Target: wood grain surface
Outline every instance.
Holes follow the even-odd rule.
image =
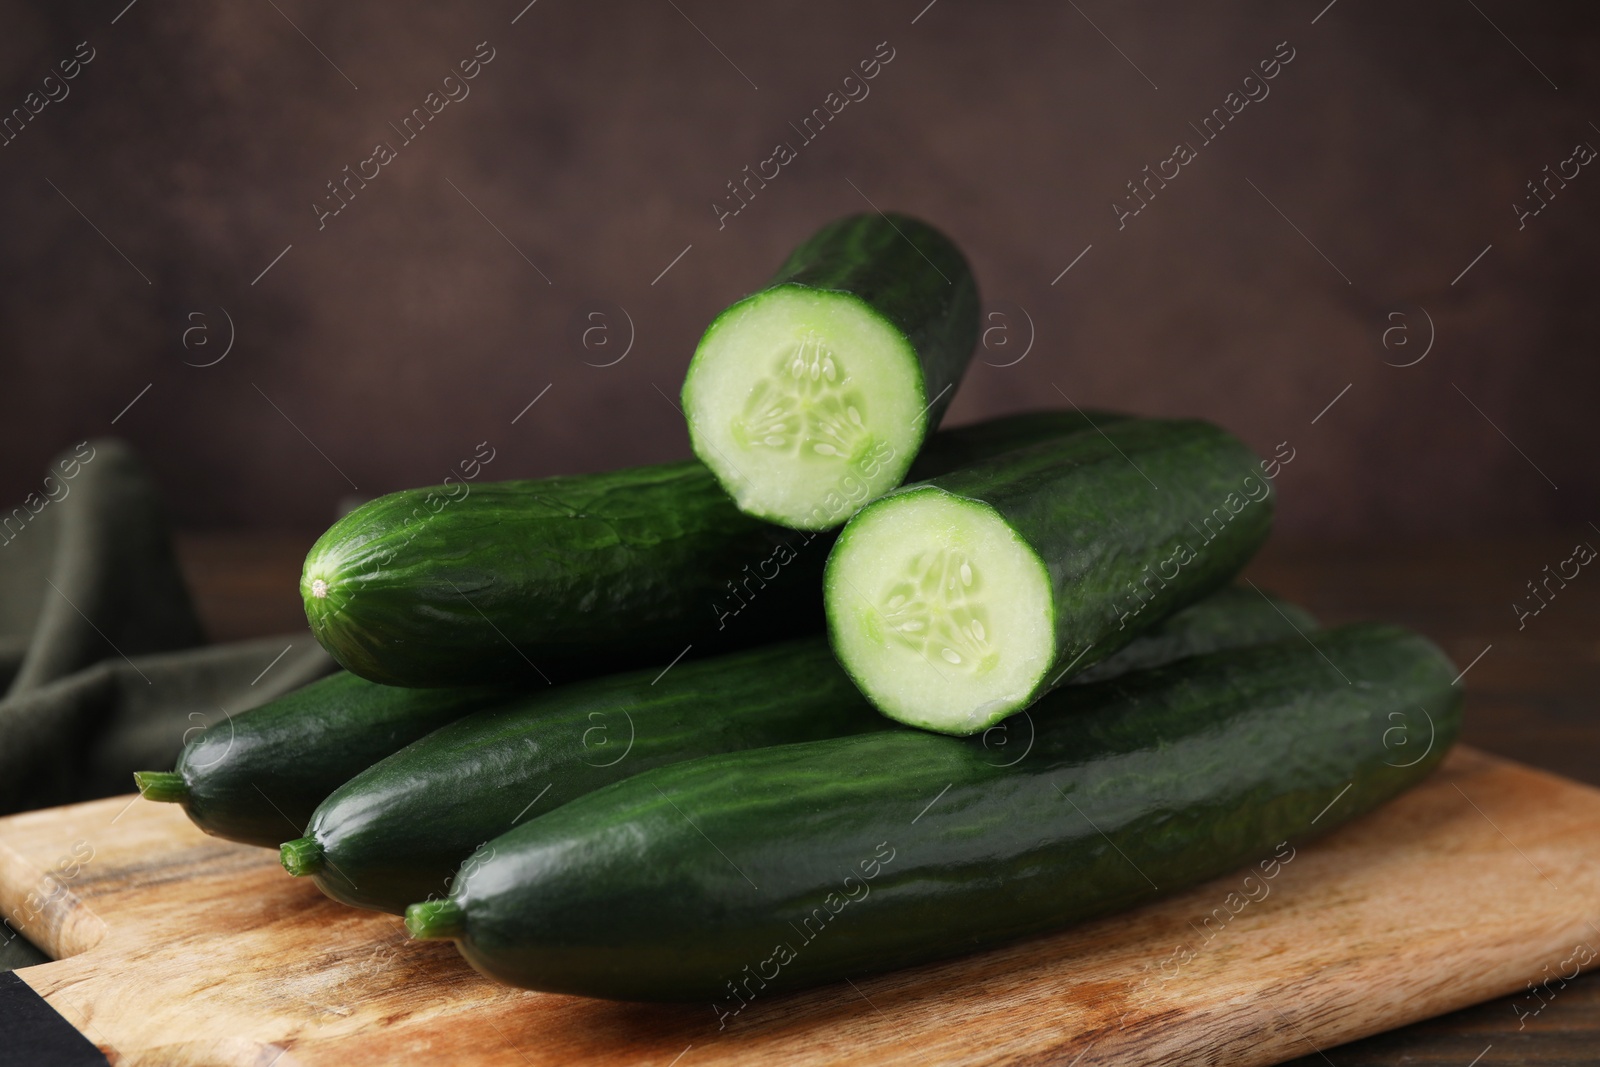
[[[1321,841],[1299,846],[1260,899],[1231,914],[1224,904],[1243,871],[1136,911],[978,956],[751,1003],[722,1029],[710,1005],[639,1006],[517,991],[494,985],[471,971],[448,944],[408,942],[397,918],[345,909],[282,873],[270,852],[205,837],[174,808],[125,797],[0,819],[0,911],[31,920],[25,931],[58,959],[18,973],[119,1064],[339,1065],[432,1062],[479,1064],[815,1064],[835,1062],[1001,1064],[1269,1064],[1528,987],[1526,1012],[1556,1000],[1574,971],[1600,962],[1600,791],[1464,748],[1422,787]]]
[[[1576,541],[1599,541],[1587,525],[1564,533],[1441,541],[1364,541],[1341,543],[1274,541],[1249,567],[1246,574],[1264,587],[1307,606],[1328,626],[1367,618],[1403,622],[1436,640],[1462,667],[1475,662],[1465,679],[1466,705],[1463,739],[1473,746],[1600,786],[1600,724],[1592,698],[1600,688],[1600,582],[1573,582],[1538,616],[1520,628],[1512,604],[1528,597],[1526,585],[1548,563],[1566,557]],[[1468,1067],[1595,1067],[1600,1064],[1600,978],[1587,972],[1552,997],[1537,1017],[1525,1018],[1527,990],[1411,1026],[1297,1059],[1292,1067]]]
[[[1600,689],[1600,583],[1575,583],[1524,629],[1511,608],[1546,562],[1566,556],[1574,542],[1591,537],[1594,531],[1583,525],[1562,533],[1448,540],[1324,542],[1274,539],[1248,567],[1245,576],[1308,607],[1328,626],[1371,618],[1401,622],[1430,636],[1464,667],[1470,663],[1463,741],[1477,747],[1600,787],[1600,723],[1596,719],[1592,695]],[[1527,990],[1338,1047],[1305,1054],[1293,1067],[1388,1067],[1399,1063],[1421,1067],[1511,1067],[1600,1065],[1600,980],[1587,972],[1566,986],[1532,1020],[1525,1017]],[[302,615],[295,589],[300,563],[316,533],[207,533],[185,536],[179,551],[209,630],[220,639],[282,632],[299,624]]]

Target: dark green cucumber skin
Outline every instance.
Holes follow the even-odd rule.
[[[1319,627],[1314,617],[1304,609],[1249,587],[1229,586],[1174,614],[1141,635],[1113,655],[1069,679],[1067,684],[1086,684],[1103,681],[1131,671],[1153,668],[1190,655],[1287,639],[1298,633],[1310,633]]]
[[[401,913],[408,904],[445,893],[461,861],[490,838],[586,793],[654,767],[709,754],[839,736],[888,727],[834,662],[826,642],[818,636],[675,666],[657,681],[658,670],[635,672],[563,686],[484,711],[448,725],[356,775],[326,798],[309,822],[307,833],[320,843],[330,863],[314,877],[327,895],[354,906]]]
[[[333,560],[327,598],[317,599],[303,578],[302,591],[313,633],[343,666],[374,681],[406,686],[454,685],[473,681],[542,678],[557,682],[669,662],[692,643],[697,655],[816,631],[821,621],[814,588],[823,553],[814,551],[776,567],[786,531],[741,514],[703,464],[689,461],[589,475],[473,485],[467,495],[434,511],[423,503],[435,490],[409,490],[380,498],[343,517],[313,546],[305,568],[309,579],[319,559]],[[765,564],[773,577],[734,625],[720,627],[712,605],[729,598],[729,586]]]
[[[454,722],[383,759],[333,790],[306,825],[331,862],[313,877],[326,894],[349,905],[400,914],[409,903],[445,894],[460,863],[487,840],[590,791],[644,770],[705,755],[891,728],[893,723],[874,712],[818,637],[677,665],[658,680],[654,670],[577,683],[516,699]],[[1273,605],[1253,591],[1229,589],[1179,613],[1097,667],[1105,677],[1202,652],[1278,639],[1295,632]],[[1315,625],[1299,608],[1278,603],[1311,630]]]
[[[566,681],[670,662],[691,644],[694,658],[822,631],[824,623],[817,587],[834,534],[786,530],[742,514],[702,463],[687,461],[588,475],[470,485],[452,501],[444,489],[410,489],[369,502],[338,521],[316,543],[308,556],[301,589],[311,630],[343,667],[372,681],[399,686],[467,685],[499,680]],[[1089,424],[1076,412],[1052,412],[1000,418],[957,431],[949,460],[940,460],[939,434],[929,442],[928,470],[947,470],[961,462],[1084,429]],[[326,598],[310,592],[316,576],[328,581]]]
[[[710,757],[652,770],[588,795],[488,843],[463,866],[450,895],[463,914],[459,948],[475,968],[494,979],[538,990],[623,1000],[708,1000],[723,1021],[751,998],[966,953],[1124,909],[1235,869],[1287,842],[1302,843],[1397,795],[1431,772],[1459,731],[1460,700],[1451,663],[1429,641],[1394,626],[1356,625],[1284,642],[1196,657],[1095,685],[1063,687],[1030,710],[1033,741],[1024,758],[1003,757],[979,741],[903,729]]]
[[[943,428],[929,438],[907,474],[907,481],[920,481],[967,466],[1010,451],[1127,420],[1129,415],[1101,410],[1037,410],[1016,413],[958,427]]]
[[[847,293],[869,306],[910,342],[921,364],[927,433],[937,426],[971,360],[979,332],[979,297],[973,274],[963,254],[951,239],[927,223],[905,214],[872,212],[845,217],[826,224],[792,252],[765,289],[743,299],[722,313],[727,315],[776,288],[784,286]]]
[[[1270,532],[1274,498],[1272,482],[1263,475],[1261,462],[1242,441],[1202,420],[1128,420],[1011,451],[894,491],[863,507],[855,522],[875,508],[890,506],[903,494],[941,492],[989,505],[1032,548],[1047,570],[1053,593],[1057,656],[1025,703],[1112,654],[1162,619],[1222,587],[1248,562]],[[1189,546],[1193,559],[1169,567],[1183,547]],[[834,553],[824,576],[832,585]],[[848,524],[839,538],[850,537]]]
[[[190,819],[207,834],[269,848],[300,835],[318,804],[345,781],[377,761],[446,724],[507,697],[506,688],[489,686],[428,690],[411,690],[377,685],[344,671],[317,681],[276,700],[211,725],[186,745],[175,766],[189,792],[182,805]]]

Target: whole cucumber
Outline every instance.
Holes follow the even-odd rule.
[[[480,845],[519,824],[605,785],[659,766],[705,755],[873,731],[894,725],[873,710],[834,660],[825,640],[818,637],[677,665],[664,674],[654,670],[617,675],[530,694],[453,722],[372,765],[333,790],[311,816],[304,837],[283,844],[282,865],[294,876],[310,875],[327,895],[354,906],[401,913],[407,904],[445,892],[460,863]],[[1247,590],[1226,589],[1178,614],[1097,667],[1103,677],[1201,652],[1283,638],[1314,624],[1302,610]],[[989,739],[994,750],[1021,751],[1022,724],[1016,733],[998,732]]]
[[[1058,688],[1030,711],[1033,738],[1024,755],[1004,758],[979,741],[901,729],[713,756],[656,768],[580,798],[489,842],[463,865],[448,898],[416,904],[406,912],[413,937],[453,937],[472,966],[495,980],[544,991],[625,1000],[709,1000],[723,1019],[756,997],[971,952],[1122,909],[1200,882],[1342,824],[1414,785],[1436,766],[1460,729],[1460,698],[1450,661],[1429,641],[1399,627],[1359,624],[1266,645],[1199,656],[1096,684]]]
[[[304,837],[282,845],[282,863],[292,875],[311,875],[328,896],[355,906],[401,913],[407,904],[431,895],[443,897],[460,862],[483,842],[593,790],[651,768],[697,756],[880,729],[890,725],[865,702],[834,661],[825,640],[814,637],[676,665],[668,671],[631,672],[562,686],[485,710],[441,728],[361,772],[332,792],[310,818]]]
[[[207,834],[270,848],[301,833],[314,810],[337,786],[379,760],[452,721],[507,698],[506,687],[485,686],[429,690],[412,690],[379,685],[342,671],[207,728],[185,746],[172,772],[137,772],[135,782],[145,799],[180,803],[188,817]]]
[[[689,461],[588,475],[400,491],[369,502],[339,520],[315,543],[306,560],[300,587],[308,621],[319,641],[346,669],[378,683],[409,686],[469,685],[509,679],[560,682],[668,662],[688,651],[696,658],[823,630],[817,590],[832,534],[796,533],[742,514],[703,464]],[[930,440],[922,469],[938,472],[983,455],[1072,434],[1115,416],[1063,411],[1008,416],[957,431],[949,447]],[[849,490],[858,504],[868,499],[864,485]]]

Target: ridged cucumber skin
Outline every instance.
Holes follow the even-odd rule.
[[[1054,410],[1042,409],[1015,413],[957,427],[942,428],[929,438],[907,474],[907,481],[920,481],[962,468],[1010,451],[1128,420],[1129,415],[1103,410]]]
[[[854,526],[876,509],[892,507],[906,494],[944,493],[994,510],[1039,559],[1051,585],[1055,656],[1028,695],[958,729],[962,733],[978,733],[1036,700],[1039,696],[1105,658],[1166,617],[1222,587],[1248,562],[1270,533],[1275,494],[1257,456],[1238,439],[1204,420],[1132,420],[1010,451],[890,492],[862,509],[842,531],[824,570],[825,603],[852,604],[859,595],[836,564]],[[830,633],[839,652],[839,619],[830,617]],[[870,696],[871,683],[857,673],[857,681]]]
[[[958,955],[1124,909],[1230,871],[1286,842],[1301,843],[1371,809],[1420,781],[1439,762],[1460,728],[1460,696],[1449,660],[1427,640],[1398,627],[1362,624],[1262,646],[1198,657],[1091,686],[1064,687],[1032,709],[1033,744],[1020,760],[996,753],[981,742],[904,729],[724,755],[659,768],[590,794],[490,842],[465,864],[451,891],[459,948],[475,968],[493,979],[538,990],[623,1000],[711,1001],[719,1017],[755,997]]]
[[[350,905],[398,913],[417,900],[446,894],[455,871],[474,849],[516,825],[605,785],[658,766],[710,754],[840,736],[888,727],[835,663],[825,640],[815,637],[674,666],[664,677],[653,669],[580,682],[489,709],[446,726],[349,779],[320,805],[306,829],[329,860],[314,877],[325,894]]]
[[[940,423],[971,360],[979,333],[979,296],[971,268],[955,242],[934,227],[907,214],[874,212],[848,216],[828,223],[794,250],[765,288],[741,299],[720,313],[706,331],[707,335],[773,290],[788,287],[848,294],[886,321],[909,342],[920,364],[921,389],[916,406],[923,410],[917,440],[920,445]],[[918,450],[914,448],[888,462],[897,471],[892,485],[900,482]],[[689,412],[698,358],[690,364],[682,391],[683,407]],[[701,446],[692,421],[689,429],[699,455]]]
[[[652,670],[588,681],[522,697],[451,723],[355,775],[328,796],[309,819],[306,832],[327,860],[313,878],[326,895],[349,905],[400,914],[409,903],[446,893],[455,870],[480,845],[523,821],[613,782],[658,766],[706,755],[891,728],[894,724],[875,712],[835,662],[825,640],[817,637],[674,666],[664,677]],[[1310,631],[1316,625],[1302,610],[1248,590],[1226,589],[1172,617],[1096,668],[1105,677],[1203,652],[1273,640],[1294,634],[1288,614]]]
[[[1287,639],[1298,633],[1308,634],[1319,628],[1316,619],[1305,609],[1258,590],[1239,586],[1228,586],[1163,620],[1111,656],[1069,679],[1067,684],[1091,684],[1133,671],[1164,665],[1187,656]]]
[[[306,560],[300,588],[312,633],[343,667],[370,680],[396,686],[468,685],[497,680],[565,681],[669,662],[690,644],[694,658],[822,631],[824,623],[817,588],[833,533],[798,533],[741,514],[706,467],[693,460],[597,474],[471,485],[453,500],[443,488],[408,489],[370,502],[340,519],[315,543]],[[956,431],[945,460],[938,434],[929,442],[925,467],[931,471],[1086,429],[1088,417],[1064,410],[1002,417]]]
[[[823,553],[810,551],[780,566],[786,531],[740,514],[704,465],[689,461],[588,475],[473,485],[468,494],[431,512],[425,501],[435,490],[407,490],[374,500],[339,520],[312,546],[300,586],[312,632],[341,664],[364,677],[391,685],[432,686],[489,680],[544,678],[557,682],[670,661],[688,645],[748,645],[814,631],[821,624],[814,588]],[[718,629],[714,605],[728,598],[729,588],[766,563],[773,576],[735,626]],[[317,596],[317,581],[326,582],[326,596]]]
[[[317,806],[338,786],[372,764],[442,726],[508,697],[505,687],[486,686],[415,691],[378,685],[343,671],[307,685],[276,700],[215,723],[184,746],[174,769],[184,782],[182,806],[193,823],[208,834],[249,844],[277,848],[281,842],[300,835]]]
[[[870,306],[912,343],[922,367],[925,425],[930,430],[937,426],[971,360],[979,332],[979,295],[971,268],[957,245],[937,228],[907,214],[873,212],[844,217],[826,225],[794,250],[769,283],[768,289],[784,285],[848,293]]]

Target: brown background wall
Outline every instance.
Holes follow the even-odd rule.
[[[951,422],[1061,401],[1215,418],[1266,452],[1287,439],[1297,458],[1281,480],[1283,529],[1336,536],[1520,530],[1593,519],[1597,324],[1591,310],[1600,168],[1587,167],[1521,230],[1513,209],[1530,181],[1600,136],[1593,5],[1338,1],[1188,5],[1143,3],[785,2],[539,0],[512,24],[524,0],[477,4],[135,3],[5,5],[0,14],[0,109],[17,106],[85,39],[95,58],[0,153],[0,386],[0,502],[20,502],[55,449],[86,436],[120,432],[149,458],[186,526],[316,527],[340,499],[437,480],[488,440],[491,477],[529,476],[683,457],[688,443],[672,397],[704,323],[773,270],[789,247],[826,218],[876,205],[921,213],[968,249],[995,327],[950,412]],[[1111,204],[1180,140],[1286,40],[1294,60],[1121,231]],[[484,40],[495,57],[409,146],[390,129]],[[895,57],[809,146],[790,129],[886,40]],[[800,156],[720,230],[711,203],[782,139]],[[312,204],[383,139],[398,156],[320,232]],[[609,347],[583,348],[588,313],[609,315]]]

